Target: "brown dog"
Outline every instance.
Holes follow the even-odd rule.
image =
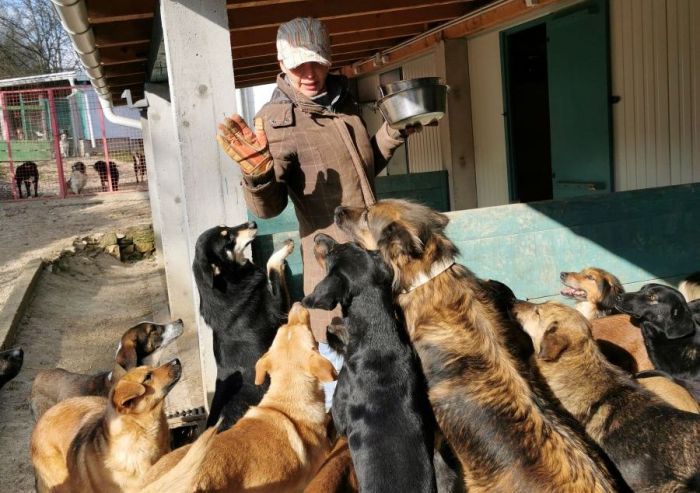
[[[639,373],[634,376],[635,381],[656,394],[669,404],[678,409],[696,414],[700,414],[700,405],[686,388],[675,382],[669,375],[656,371],[652,370]]]
[[[328,416],[325,411],[322,383],[336,379],[336,373],[331,363],[320,355],[309,325],[309,312],[297,302],[289,313],[288,324],[280,327],[269,350],[258,361],[255,367],[257,384],[262,385],[266,375],[270,375],[270,387],[258,405],[250,408],[234,426],[216,436],[210,451],[196,475],[195,491],[239,492],[246,491],[278,493],[301,491],[308,484],[329,452],[330,445],[327,435]],[[147,481],[158,477],[175,466],[188,450],[187,446],[176,450],[162,458],[147,476]]]
[[[347,440],[341,436],[329,453],[309,484],[304,488],[304,493],[357,493],[359,490],[359,483],[354,468]]]
[[[90,395],[106,397],[112,387],[113,383],[131,369],[146,364],[145,358],[168,345],[183,333],[183,325],[182,320],[178,320],[164,325],[148,322],[142,322],[128,329],[122,336],[115,356],[115,360],[112,371],[107,371],[92,375],[79,374],[60,368],[38,371],[32,385],[30,403],[33,416],[36,421],[51,407],[57,403],[69,398]]]
[[[576,309],[589,319],[593,319],[619,313],[615,306],[617,296],[625,292],[618,278],[605,270],[594,267],[589,267],[577,272],[561,272],[560,277],[561,281],[566,287],[560,294],[577,300]]]
[[[544,389],[536,382],[528,360],[532,354],[532,345],[528,338],[512,324],[508,324],[479,280],[466,268],[455,263],[457,248],[443,233],[449,218],[424,206],[403,200],[381,200],[368,209],[337,207],[335,223],[367,248],[378,250],[394,271],[394,287],[398,302],[404,313],[409,336],[420,358],[429,389],[429,397],[439,426],[463,467],[468,492],[530,491],[547,492],[609,492],[618,489],[614,475],[592,445],[568,423],[544,394]],[[527,347],[520,345],[524,337]]]
[[[516,317],[533,340],[538,366],[554,393],[568,411],[585,426],[587,432],[603,449],[615,463],[631,488],[636,492],[695,491],[700,477],[700,416],[674,409],[653,393],[643,388],[618,368],[608,362],[600,352],[592,337],[589,323],[580,313],[569,307],[551,302],[538,305],[519,301],[513,308]]]
[[[654,367],[648,355],[640,328],[632,324],[630,316],[626,314],[618,314],[591,320],[593,338],[598,342],[600,349],[608,360],[631,374],[646,370],[654,369]]]
[[[144,475],[159,458],[169,451],[169,433],[164,411],[164,399],[181,376],[180,361],[176,359],[158,368],[140,367],[131,370],[116,383],[108,398],[89,396],[68,399],[52,407],[39,420],[31,436],[31,455],[36,474],[38,491],[103,492],[140,491]]]

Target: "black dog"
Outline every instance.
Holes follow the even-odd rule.
[[[435,472],[433,467],[434,422],[420,365],[406,334],[395,316],[391,288],[393,273],[376,252],[369,252],[352,243],[338,244],[328,235],[318,234],[315,238],[315,256],[326,269],[326,276],[302,302],[305,307],[330,310],[339,303],[342,307],[348,334],[337,337],[336,342],[346,340],[344,365],[340,372],[332,406],[333,421],[338,431],[347,437],[352,458],[358,478],[360,492],[436,492]]]
[[[0,388],[1,388],[18,374],[21,369],[23,361],[23,350],[20,348],[13,349],[0,352]]]
[[[119,185],[119,171],[115,162],[113,161],[109,161],[109,175],[108,177],[107,165],[105,161],[101,160],[94,163],[93,167],[99,174],[101,184],[101,188],[103,192],[109,191],[109,178],[111,178],[112,190],[114,191],[118,191]]]
[[[633,322],[640,326],[649,357],[655,368],[666,372],[676,378],[695,380],[700,379],[700,311],[694,312],[700,305],[694,302],[691,307],[680,292],[673,288],[658,284],[646,284],[640,291],[619,296],[617,306],[622,312],[631,315]]]
[[[143,153],[133,153],[132,157],[133,159],[133,164],[134,172],[136,179],[136,183],[139,183],[139,176],[143,183],[146,172],[146,164],[145,157]]]
[[[27,197],[31,196],[30,188],[33,182],[34,188],[34,197],[38,197],[38,191],[37,193],[39,176],[37,164],[31,161],[27,161],[17,167],[15,171],[15,178],[16,184],[19,194],[19,198],[22,198],[22,183],[25,186]]]
[[[289,299],[284,276],[284,259],[294,250],[291,239],[267,261],[267,274],[244,257],[244,250],[255,238],[257,227],[253,221],[234,227],[219,226],[211,228],[200,235],[196,244],[193,271],[200,298],[200,314],[213,331],[213,346],[217,367],[216,387],[208,419],[207,426],[216,424],[220,416],[224,418],[219,430],[229,429],[251,406],[257,405],[267,389],[269,383],[259,387],[255,385],[255,363],[269,348],[280,325],[284,324],[289,307]]]

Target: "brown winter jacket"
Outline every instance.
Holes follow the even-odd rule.
[[[270,100],[256,116],[262,118],[275,166],[266,174],[256,177],[244,176],[244,190],[246,203],[251,212],[261,218],[270,218],[278,215],[286,208],[288,197],[293,201],[299,225],[303,266],[304,293],[309,294],[325,274],[313,256],[313,237],[321,231],[341,242],[348,241],[348,237],[335,226],[333,221],[334,211],[337,206],[367,206],[374,202],[374,176],[385,167],[393,152],[403,141],[399,134],[384,124],[371,140],[359,114],[359,108],[347,89],[347,80],[342,76],[329,75],[327,81],[328,93],[337,95],[331,111],[294,90],[280,73],[277,80],[277,86]],[[319,341],[325,341],[325,330],[332,316],[340,313],[311,310],[311,320],[313,332]]]

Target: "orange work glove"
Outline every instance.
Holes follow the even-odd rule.
[[[241,116],[234,113],[230,118],[226,118],[223,124],[218,125],[219,132],[216,137],[221,148],[234,160],[239,164],[244,174],[254,176],[264,174],[272,167],[273,161],[269,148],[267,138],[263,126],[262,118],[255,118],[255,133],[251,130]]]

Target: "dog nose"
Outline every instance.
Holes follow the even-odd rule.
[[[618,294],[615,299],[617,303],[621,303],[623,300],[623,296],[622,294]]]
[[[170,367],[171,366],[176,367],[180,367],[182,366],[180,361],[179,358],[176,358],[169,362]]]
[[[10,358],[15,360],[19,360],[23,359],[23,349],[21,348],[15,348],[17,349],[10,350],[9,353]]]
[[[345,214],[345,210],[343,206],[337,206],[334,211],[334,217],[336,220],[343,217]]]
[[[247,226],[249,230],[250,229],[257,229],[257,225],[255,221],[250,221]]]
[[[567,278],[568,273],[563,271],[560,274],[560,278],[561,280],[565,280],[566,276]]]

